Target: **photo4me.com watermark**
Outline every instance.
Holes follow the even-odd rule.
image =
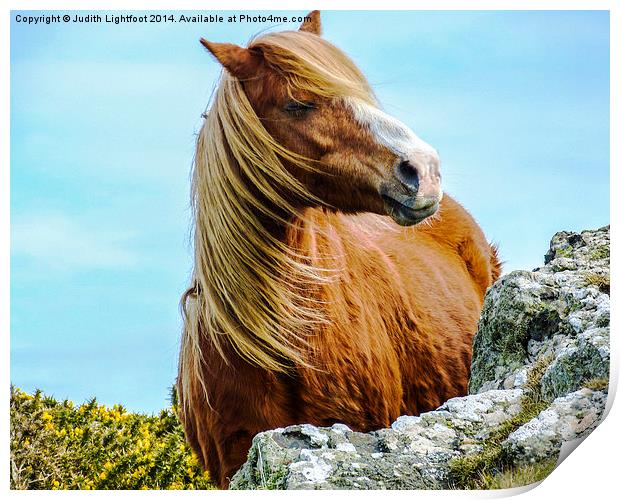
[[[63,23],[120,24],[159,23],[268,23],[302,22],[310,20],[306,16],[266,15],[253,13],[225,15],[210,13],[186,13],[178,14],[157,12],[153,13],[125,13],[121,14],[113,13],[81,13],[53,13],[33,15],[18,13],[14,14],[15,22],[33,25]]]

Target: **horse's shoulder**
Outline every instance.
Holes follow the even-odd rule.
[[[465,264],[470,274],[483,295],[488,287],[495,281],[501,272],[501,264],[498,259],[497,248],[489,243],[481,228],[474,218],[462,205],[449,195],[445,194],[438,213],[423,230],[436,240],[454,249]]]

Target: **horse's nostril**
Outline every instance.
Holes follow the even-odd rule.
[[[396,169],[397,176],[401,182],[402,182],[413,191],[417,191],[419,187],[419,179],[417,170],[409,161],[405,160],[398,165]]]

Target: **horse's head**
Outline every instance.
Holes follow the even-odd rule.
[[[322,39],[319,12],[313,11],[297,31],[264,34],[244,48],[231,44],[201,41],[234,78],[239,80],[250,104],[266,130],[284,149],[309,160],[303,169],[298,162],[283,161],[286,167],[314,197],[337,209],[348,212],[367,211],[389,215],[400,225],[413,225],[435,213],[442,197],[438,155],[435,149],[422,140],[405,124],[381,110],[365,78],[348,57],[330,43]]]

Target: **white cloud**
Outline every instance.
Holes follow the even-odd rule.
[[[122,268],[134,266],[138,260],[138,255],[128,247],[133,238],[133,234],[115,229],[108,229],[97,224],[58,212],[45,212],[36,214],[20,215],[13,218],[11,226],[11,251],[13,256],[25,258],[35,264],[50,270],[63,270],[91,268]]]

